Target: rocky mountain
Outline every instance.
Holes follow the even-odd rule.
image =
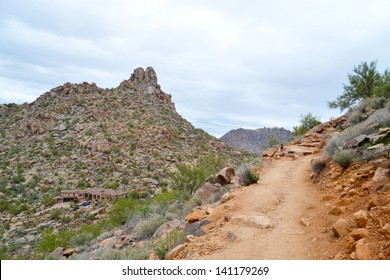
[[[226,163],[234,164],[249,156],[231,148],[202,130],[195,128],[177,113],[171,95],[163,92],[157,81],[157,76],[152,67],[136,69],[129,79],[122,82],[117,88],[109,89],[100,88],[95,83],[65,84],[46,92],[30,104],[0,104],[0,217],[4,222],[0,228],[0,233],[5,241],[4,245],[13,246],[18,250],[25,248],[26,255],[30,252],[29,246],[39,239],[42,228],[50,227],[57,229],[70,226],[65,224],[71,219],[72,227],[80,227],[85,221],[85,215],[63,217],[60,222],[49,214],[45,215],[54,202],[54,198],[60,194],[62,190],[81,190],[91,188],[113,189],[127,193],[135,193],[137,197],[149,197],[170,188],[169,175],[180,164],[195,164],[201,159],[209,156],[222,158]]]
[[[241,129],[232,130],[227,133],[220,138],[221,141],[232,147],[243,149],[250,152],[261,153],[272,144],[276,144],[278,142],[284,142],[292,137],[292,132],[283,128],[267,128],[263,128],[255,129],[256,130],[245,129],[239,128]]]

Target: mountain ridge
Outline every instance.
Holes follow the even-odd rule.
[[[278,142],[284,142],[293,136],[292,132],[288,130],[283,128],[279,128],[275,127],[271,128],[263,127],[265,128],[251,129],[246,129],[242,128],[231,130],[221,137],[219,139],[228,145],[232,147],[239,148],[247,151],[256,153],[260,154],[269,146]]]

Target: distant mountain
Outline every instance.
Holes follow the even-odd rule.
[[[254,130],[246,129],[239,128],[241,129],[232,130],[227,133],[219,139],[231,147],[240,148],[250,152],[261,153],[275,140],[280,142],[284,142],[288,140],[293,135],[291,131],[283,128],[264,128],[266,127]]]

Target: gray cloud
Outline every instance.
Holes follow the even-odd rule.
[[[163,90],[172,94],[179,113],[196,125],[219,137],[231,129],[241,127],[254,128],[266,126],[282,126],[290,129],[299,122],[300,115],[309,112],[319,116],[324,121],[340,113],[327,108],[327,101],[334,99],[342,92],[342,86],[353,67],[362,61],[377,60],[380,71],[390,66],[389,44],[390,20],[387,13],[390,7],[389,1],[303,1],[207,1],[203,0],[191,1],[165,0],[129,1],[123,0],[107,1],[43,0],[31,1],[16,0],[0,3],[0,102],[30,102],[49,89],[65,82],[95,81],[100,87],[115,87],[130,75],[135,67],[154,66]]]

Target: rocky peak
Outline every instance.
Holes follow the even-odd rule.
[[[123,81],[118,88],[132,88],[137,90],[143,93],[156,96],[159,100],[167,104],[170,104],[174,110],[174,104],[172,101],[172,96],[162,91],[160,86],[157,81],[158,81],[156,72],[153,68],[149,66],[145,70],[141,67],[136,68],[133,73],[128,80]]]

